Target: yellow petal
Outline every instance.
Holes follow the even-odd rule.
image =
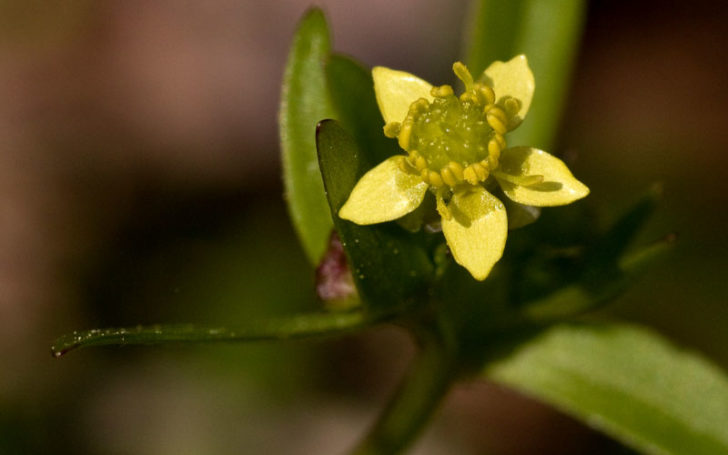
[[[433,98],[430,92],[433,85],[409,73],[378,66],[373,68],[372,73],[377,102],[383,117],[386,123],[403,121],[407,115],[410,105],[419,98],[424,98],[431,102]]]
[[[566,165],[559,159],[544,151],[528,147],[514,147],[503,150],[498,171],[516,177],[510,181],[497,173],[494,174],[504,192],[509,198],[518,203],[537,207],[565,205],[587,196],[589,192],[588,188],[574,177]],[[543,176],[543,181],[530,185],[519,185],[513,181],[528,176]]]
[[[421,203],[428,187],[419,175],[407,173],[401,169],[399,164],[403,156],[395,156],[389,158],[368,172],[357,182],[348,199],[339,211],[339,217],[361,225],[380,223],[397,219],[415,210]]]
[[[495,61],[484,71],[485,82],[492,87],[497,97],[496,103],[501,105],[505,97],[511,97],[517,99],[520,103],[520,108],[516,115],[516,119],[522,120],[526,115],[531,103],[535,87],[535,82],[533,74],[529,66],[525,55],[519,55],[506,62]]]
[[[487,277],[495,263],[501,258],[505,245],[507,234],[507,216],[503,203],[479,185],[471,191],[455,192],[448,206],[452,216],[449,220],[442,218],[442,230],[455,260],[469,271],[476,280],[483,280]]]

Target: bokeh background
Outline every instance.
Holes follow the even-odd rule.
[[[0,454],[134,454],[343,453],[371,423],[414,352],[406,336],[389,327],[335,340],[297,344],[223,345],[88,349],[54,360],[48,350],[55,336],[77,329],[162,322],[233,324],[248,317],[314,309],[313,277],[289,225],[282,196],[276,126],[279,87],[288,44],[306,0],[124,1],[77,0],[62,2],[4,0],[0,2]],[[557,151],[592,189],[589,201],[607,223],[655,181],[664,183],[664,203],[639,240],[646,242],[671,232],[680,233],[676,250],[604,314],[647,324],[728,368],[728,240],[728,59],[728,9],[721,1],[591,1]],[[493,385],[474,382],[456,388],[412,453],[420,455],[443,454],[629,453],[618,444],[537,403]],[[450,64],[459,57],[466,0],[371,0],[367,2],[320,0],[332,24],[336,49],[366,62],[408,70],[433,81],[450,81]]]

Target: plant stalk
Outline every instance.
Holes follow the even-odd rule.
[[[352,452],[352,455],[384,455],[401,453],[415,438],[428,421],[450,388],[456,374],[456,356],[448,344],[437,338],[432,337],[426,340],[392,399],[368,434]]]

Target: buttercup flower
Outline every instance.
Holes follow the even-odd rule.
[[[450,85],[435,87],[412,74],[377,66],[372,71],[377,102],[385,122],[384,135],[396,139],[406,154],[390,157],[362,177],[339,212],[340,217],[361,225],[380,223],[397,219],[417,209],[423,201],[428,190],[435,196],[443,233],[455,260],[469,271],[476,280],[484,280],[503,253],[508,229],[508,220],[505,204],[491,193],[499,186],[516,211],[535,207],[565,205],[586,196],[590,190],[575,178],[561,160],[541,150],[528,147],[507,147],[505,135],[521,123],[531,104],[535,83],[525,56],[520,55],[507,62],[495,61],[476,82],[464,64],[456,61],[452,70],[465,86],[464,92],[456,97]]]

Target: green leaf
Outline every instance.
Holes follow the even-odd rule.
[[[539,278],[539,285],[532,287],[528,285],[528,274],[517,281],[523,307],[523,314],[530,320],[547,321],[562,320],[567,317],[597,308],[613,299],[627,289],[633,282],[643,274],[646,268],[664,257],[671,250],[677,236],[671,235],[630,252],[625,252],[635,235],[643,226],[655,208],[661,193],[659,186],[654,186],[613,223],[605,232],[588,241],[588,245],[582,257],[577,260],[571,260],[568,268],[561,271],[559,265],[565,258],[555,257],[542,261],[537,260],[527,266],[532,272],[537,271]]]
[[[475,0],[473,4],[469,22],[466,26],[465,49],[464,57],[468,67],[477,79],[492,62],[497,60],[506,61],[515,56],[514,49],[518,28],[522,15],[521,11],[528,2],[524,0]]]
[[[664,239],[642,248],[630,254],[621,257],[617,264],[610,264],[609,268],[605,268],[602,264],[586,264],[580,279],[570,284],[561,286],[555,291],[543,297],[527,302],[523,308],[523,314],[527,319],[539,322],[561,320],[567,317],[595,309],[613,299],[622,293],[637,279],[642,276],[646,269],[664,256],[666,252],[670,251],[674,241],[674,236],[669,236]]]
[[[377,164],[401,151],[396,140],[388,138],[383,134],[384,121],[378,107],[374,90],[374,84],[371,71],[349,57],[333,54],[325,67],[331,98],[342,126],[354,136],[359,149],[366,157],[370,163]]]
[[[525,54],[534,73],[536,85],[533,101],[527,118],[518,129],[509,134],[509,144],[534,146],[548,151],[552,147],[566,96],[571,71],[579,40],[584,17],[584,0],[481,0],[476,3],[469,30],[466,60],[473,73],[478,75],[494,60],[507,60],[518,54]]]
[[[291,46],[283,82],[279,120],[284,178],[286,197],[293,224],[311,263],[317,264],[324,253],[332,227],[332,223],[318,166],[315,141],[316,123],[322,119],[333,117],[333,110],[326,85],[324,65],[330,53],[330,38],[326,21],[321,9],[311,9],[301,20]]]
[[[189,342],[246,342],[268,340],[279,340],[332,335],[354,330],[368,326],[386,319],[390,314],[383,312],[352,311],[348,312],[306,314],[277,319],[253,320],[239,327],[205,327],[188,324],[143,326],[124,328],[98,329],[76,332],[60,337],[52,346],[51,351],[54,357],[59,357],[70,351],[80,347],[111,345],[150,345]]]
[[[654,185],[635,203],[602,235],[590,247],[587,260],[587,267],[609,267],[616,263],[636,235],[644,226],[656,207],[663,191],[659,185]]]
[[[427,283],[432,272],[432,264],[423,248],[417,244],[418,236],[410,234],[394,223],[385,223],[368,226],[360,226],[335,216],[347,199],[358,180],[371,166],[365,155],[358,150],[354,139],[337,121],[327,120],[319,124],[317,136],[320,165],[331,210],[334,215],[334,223],[346,252],[353,277],[362,298],[372,306],[397,307],[415,302],[427,292]]]
[[[728,378],[725,373],[698,354],[675,347],[647,329],[625,325],[560,325],[552,328],[518,346],[504,358],[489,365],[484,371],[484,376],[548,403],[644,453],[652,454],[699,455],[728,454]]]

